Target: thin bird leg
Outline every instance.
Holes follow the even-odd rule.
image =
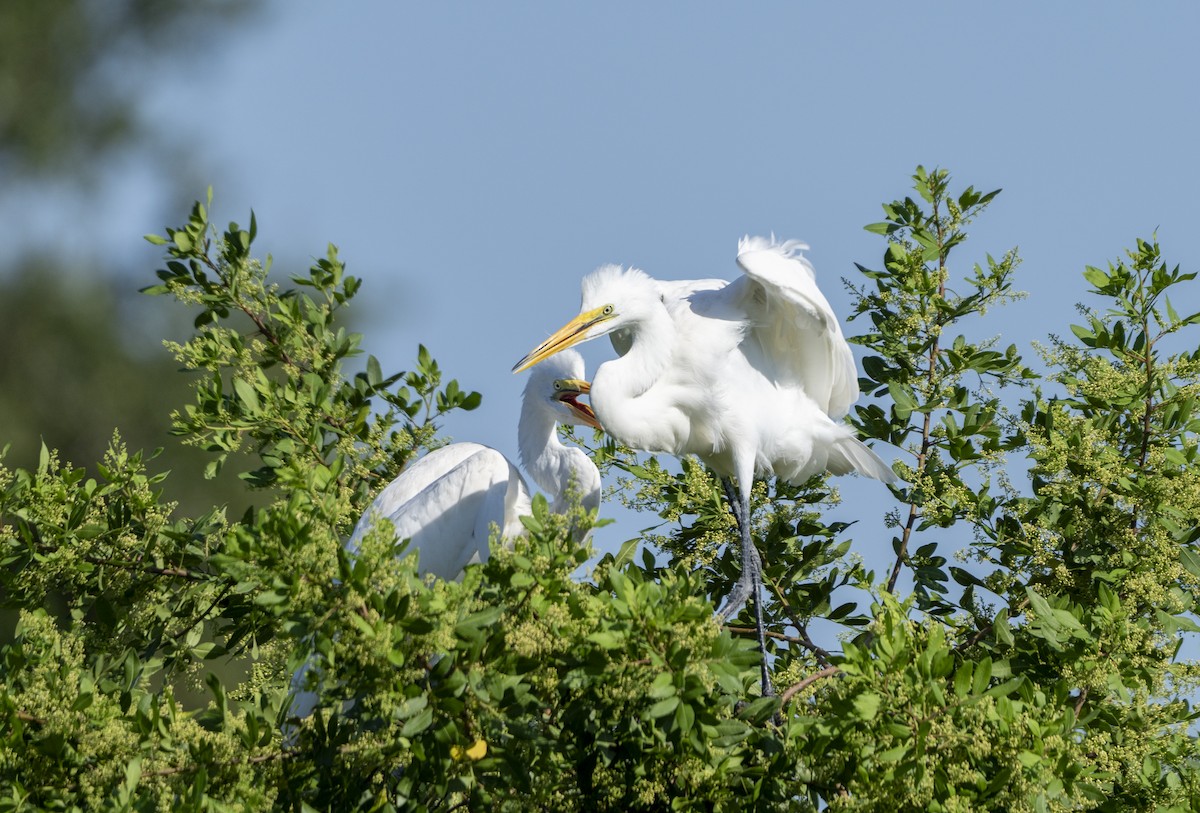
[[[718,614],[722,622],[726,621],[737,612],[748,599],[753,589],[753,582],[750,569],[745,566],[743,557],[743,566],[741,570],[741,576],[726,599]],[[741,501],[730,477],[723,477],[721,480],[730,509],[735,519],[739,532],[739,540],[743,539],[749,532],[743,533],[743,529],[749,526],[742,521]],[[744,543],[741,552],[744,558],[745,551]],[[757,550],[754,557],[757,558]]]
[[[742,524],[740,499],[738,498],[736,489],[730,477],[722,477],[721,481],[728,504],[740,531]]]
[[[747,601],[753,590],[752,578],[748,568],[743,567],[741,577],[727,598],[718,614],[724,622],[737,611]],[[721,479],[730,509],[738,528],[740,540],[749,535],[748,525],[743,535],[742,502],[730,477],[725,477]],[[755,567],[761,575],[762,569],[761,558],[755,546],[751,545],[751,552]],[[745,553],[744,546],[741,553]]]
[[[750,532],[749,488],[742,488],[741,514],[748,520],[742,523],[742,560],[744,569],[748,567],[752,572],[752,596],[754,603],[756,629],[761,660],[760,665],[762,695],[766,697],[775,695],[770,680],[765,643],[765,627],[763,615],[762,579],[763,575],[763,565],[759,554],[753,543]]]
[[[742,513],[741,500],[731,478],[727,477],[721,479],[730,508],[731,514],[733,514],[739,530],[739,540],[741,537],[743,524],[741,519]],[[752,547],[753,556],[757,563],[758,567],[761,573],[762,567],[761,558],[756,547]],[[738,603],[739,605],[747,599],[744,596]]]
[[[730,478],[724,477],[722,483],[740,532],[741,544],[742,574],[719,614],[724,622],[749,598],[753,597],[758,646],[762,660],[760,665],[762,696],[773,696],[766,656],[762,598],[762,560],[751,538],[749,518],[749,489],[736,489]]]

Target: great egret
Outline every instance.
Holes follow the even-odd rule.
[[[413,463],[378,495],[358,523],[346,546],[352,553],[378,517],[392,521],[398,539],[410,539],[409,551],[420,550],[420,570],[445,579],[454,578],[467,564],[487,559],[491,524],[496,524],[507,538],[524,532],[519,518],[530,514],[530,491],[515,465],[497,450],[477,443],[459,442],[435,450]],[[551,510],[560,513],[568,508],[568,488],[573,480],[584,508],[591,510],[600,504],[600,475],[595,465],[581,449],[561,443],[556,431],[558,423],[599,427],[592,409],[576,400],[587,388],[582,357],[573,353],[526,382],[518,428],[518,445],[521,461],[536,484],[552,498]]]
[[[750,537],[749,497],[754,476],[777,476],[796,485],[824,470],[839,475],[855,471],[887,483],[897,479],[887,464],[855,436],[853,428],[841,420],[859,395],[856,367],[837,318],[817,285],[812,265],[800,253],[805,243],[746,236],[739,242],[737,261],[744,275],[732,282],[721,279],[659,281],[634,268],[602,266],[583,279],[581,313],[514,365],[514,373],[531,367],[577,343],[608,335],[620,357],[600,365],[593,378],[590,401],[603,429],[630,448],[676,455],[695,454],[721,476],[741,533],[742,575],[719,614],[727,618],[753,594],[760,649],[764,644],[760,591],[762,563]],[[764,661],[763,689],[771,691]]]
[[[345,547],[355,554],[365,534],[378,522],[391,521],[398,540],[410,539],[407,552],[419,551],[419,571],[443,579],[457,578],[468,564],[487,560],[492,525],[498,526],[505,538],[525,533],[519,517],[531,514],[531,498],[527,484],[515,466],[499,451],[475,442],[458,442],[433,451],[411,464],[380,493],[360,518]],[[582,356],[571,350],[531,376],[525,387],[518,429],[518,445],[521,461],[537,485],[552,498],[551,510],[560,514],[570,507],[573,492],[584,509],[595,510],[600,504],[601,480],[599,470],[583,450],[563,444],[557,434],[558,423],[600,428],[590,407],[576,399],[588,391]],[[311,661],[301,666],[292,678],[293,699],[290,714],[303,719],[313,712],[318,693],[304,689],[309,670],[314,668]]]

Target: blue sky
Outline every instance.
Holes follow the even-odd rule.
[[[274,253],[278,268],[301,270],[332,241],[364,286],[360,304],[367,348],[389,369],[406,368],[424,342],[450,375],[485,394],[481,409],[446,422],[455,439],[485,442],[515,457],[515,428],[523,377],[509,374],[513,362],[578,310],[580,277],[602,262],[631,263],[660,278],[733,277],[736,239],[748,231],[806,240],[824,291],[841,314],[850,308],[840,278],[855,278],[854,262],[876,265],[884,244],[861,227],[880,218],[879,202],[907,195],[915,164],[949,168],[960,185],[1004,189],[959,255],[961,274],[977,259],[1018,246],[1024,261],[1017,279],[1030,298],[995,312],[980,330],[1022,347],[1066,327],[1083,295],[1083,264],[1102,264],[1156,229],[1170,261],[1200,268],[1194,221],[1200,153],[1197,149],[1200,7],[1188,4],[919,4],[756,3],[454,4],[274,2],[231,36],[186,59],[184,68],[148,77],[144,99],[147,116],[191,135],[202,185],[173,193],[191,200],[213,184],[217,222],[258,214],[260,251]],[[117,192],[83,222],[82,233],[128,255],[143,284],[157,263],[156,251],[139,245],[140,235],[183,220],[183,208],[167,219],[135,164],[114,168]],[[886,543],[879,493],[870,489],[860,533]],[[598,537],[609,548],[638,531],[639,521],[626,517]],[[590,370],[613,354],[605,342],[583,346]]]

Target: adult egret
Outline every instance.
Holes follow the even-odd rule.
[[[742,575],[719,614],[727,618],[753,594],[760,649],[765,646],[760,593],[762,564],[750,536],[749,497],[754,476],[776,476],[797,485],[821,471],[843,474],[855,471],[887,483],[897,479],[889,466],[855,436],[853,428],[841,420],[859,395],[855,363],[837,318],[818,286],[812,266],[800,253],[806,244],[747,236],[739,242],[737,261],[744,275],[732,282],[721,279],[659,281],[634,268],[602,266],[583,279],[581,313],[514,365],[514,373],[531,367],[577,343],[608,335],[620,357],[600,365],[593,378],[590,402],[604,430],[632,449],[677,455],[694,454],[721,476],[741,533]],[[762,688],[770,691],[765,661]]]
[[[500,451],[474,442],[458,442],[433,451],[411,464],[380,493],[360,518],[345,547],[355,554],[365,534],[379,521],[391,521],[398,540],[410,539],[407,552],[419,551],[420,572],[444,579],[457,578],[468,564],[487,560],[492,526],[497,526],[505,538],[525,533],[519,517],[531,514],[531,494],[520,472]],[[600,503],[601,480],[599,470],[582,449],[562,443],[557,434],[558,423],[600,428],[590,407],[576,399],[588,391],[582,356],[571,350],[533,374],[525,386],[518,428],[518,445],[521,461],[537,485],[552,498],[551,510],[561,514],[570,508],[572,495],[576,493],[583,508],[593,511]],[[290,715],[302,718],[312,713],[318,694],[304,688],[309,670],[315,668],[311,661],[302,665],[292,677],[293,698]]]

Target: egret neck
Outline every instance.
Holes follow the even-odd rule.
[[[582,450],[562,444],[557,432],[557,422],[554,415],[539,407],[534,397],[527,396],[523,403],[518,428],[518,446],[522,463],[534,481],[543,492],[554,496],[550,511],[561,514],[569,505],[568,493],[572,484],[578,491],[583,507],[589,510],[599,508],[601,484],[599,472]]]

